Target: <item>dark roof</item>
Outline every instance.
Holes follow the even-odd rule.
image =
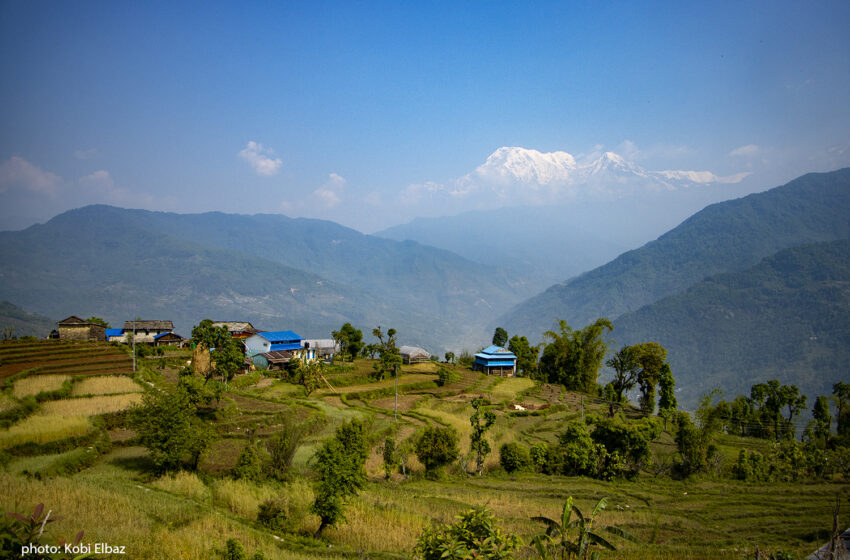
[[[184,337],[176,333],[172,332],[167,332],[165,333],[161,333],[155,336],[154,335],[154,340],[158,340],[163,337],[167,337],[168,336],[177,338],[184,341]]]
[[[215,321],[211,326],[218,328],[223,326],[227,328],[229,332],[247,332],[256,333],[257,329],[252,326],[250,322],[230,321]]]
[[[75,316],[71,316],[61,321],[57,322],[58,325],[63,326],[84,325],[88,325],[92,324],[79,317]]]
[[[127,331],[138,330],[161,330],[172,331],[174,327],[172,321],[168,320],[163,321],[161,320],[139,320],[135,321],[125,321],[123,330]]]

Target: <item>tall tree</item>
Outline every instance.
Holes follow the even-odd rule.
[[[491,446],[484,436],[485,432],[495,423],[496,417],[492,411],[488,410],[482,413],[481,408],[483,401],[479,397],[471,401],[474,412],[469,419],[473,430],[470,435],[471,451],[476,455],[476,471],[479,476],[482,474],[484,461],[491,450]]]
[[[350,322],[342,325],[339,331],[332,331],[332,336],[336,342],[340,347],[340,353],[343,360],[343,365],[345,362],[345,357],[349,356],[352,361],[357,357],[364,345],[362,339],[362,331],[353,327]]]
[[[492,344],[503,348],[508,341],[508,334],[506,330],[501,327],[496,327],[492,340]]]
[[[325,528],[345,520],[344,509],[349,497],[356,495],[366,482],[364,465],[369,453],[369,448],[364,425],[359,420],[353,420],[338,427],[333,438],[324,442],[313,457],[314,467],[319,476],[315,490],[315,499],[310,511],[320,517],[320,525],[315,535],[318,539]]]
[[[837,411],[836,412],[837,435],[842,436],[850,434],[850,383],[839,382],[833,385],[833,395],[835,399]]]
[[[223,381],[228,381],[242,368],[245,360],[244,347],[240,341],[232,337],[226,326],[214,327],[211,319],[205,319],[192,329],[192,339],[197,345],[201,345],[210,350],[210,360],[215,363],[215,370],[211,369],[209,375],[211,376],[215,373],[221,375]]]
[[[675,394],[675,380],[672,374],[669,364],[663,363],[661,369],[659,380],[659,386],[660,390],[659,401],[659,415],[665,419],[665,428],[667,419],[673,416],[678,406],[677,400]]]
[[[533,377],[537,374],[538,366],[539,346],[531,346],[528,340],[525,336],[514,335],[510,340],[508,345],[508,349],[517,356],[517,372],[527,377]]]
[[[607,347],[603,336],[613,330],[611,322],[605,318],[599,318],[592,324],[579,331],[572,330],[564,320],[559,321],[560,332],[548,331],[543,336],[551,342],[545,346],[540,362],[541,372],[549,382],[563,384],[567,389],[591,393],[595,393],[597,389],[596,384],[598,375]]]
[[[828,397],[822,396],[818,396],[812,410],[814,424],[813,431],[814,436],[825,443],[829,439],[831,428],[832,417],[831,416]]]
[[[378,380],[382,380],[386,376],[395,373],[397,367],[401,367],[402,359],[396,344],[396,330],[392,328],[387,330],[386,337],[379,325],[376,329],[373,329],[373,334],[379,341],[378,347],[379,357],[377,361],[373,364],[373,376]]]

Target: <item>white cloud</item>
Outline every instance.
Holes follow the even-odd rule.
[[[44,171],[19,156],[14,156],[7,161],[0,164],[0,193],[16,188],[51,196],[55,194],[61,183],[61,178],[53,173]]]
[[[741,146],[729,152],[729,156],[738,157],[754,157],[758,155],[761,151],[760,146],[753,144],[749,144],[747,145]]]
[[[347,181],[341,176],[335,173],[330,173],[327,181],[320,187],[314,191],[314,195],[324,202],[327,207],[333,207],[338,205],[341,201]]]
[[[249,164],[254,170],[256,174],[266,176],[271,176],[276,174],[282,165],[282,160],[279,158],[273,158],[274,152],[269,148],[264,148],[259,142],[249,141],[245,148],[238,153],[238,156]]]
[[[100,152],[95,148],[92,148],[84,150],[74,150],[74,157],[81,160],[86,160],[93,159],[100,156]]]

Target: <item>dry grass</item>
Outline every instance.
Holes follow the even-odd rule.
[[[26,396],[35,395],[42,392],[55,391],[61,388],[63,383],[71,378],[66,375],[31,375],[15,381],[13,389],[13,393],[16,398],[22,398]]]
[[[233,513],[249,519],[256,519],[259,505],[265,501],[277,497],[277,490],[273,486],[256,484],[241,480],[222,479],[216,482],[213,487],[213,496],[216,503],[225,507]]]
[[[12,397],[5,393],[0,393],[0,413],[2,413],[11,410],[17,406],[18,402]]]
[[[190,473],[181,471],[175,474],[163,476],[152,483],[154,487],[198,501],[207,501],[210,496],[210,491],[203,482],[195,473]]]
[[[506,378],[493,387],[490,393],[492,401],[497,402],[510,399],[516,399],[518,394],[533,387],[536,383],[531,379],[519,377]]]
[[[19,444],[31,442],[41,444],[76,436],[84,435],[91,427],[87,416],[64,416],[39,414],[28,417],[6,430],[0,431],[0,449],[5,449]]]
[[[91,416],[127,410],[141,401],[141,394],[135,393],[129,394],[66,399],[46,402],[42,406],[42,411],[45,415],[62,416]]]
[[[74,385],[71,394],[74,397],[90,395],[105,395],[142,392],[142,388],[130,378],[125,376],[98,376],[83,379]]]

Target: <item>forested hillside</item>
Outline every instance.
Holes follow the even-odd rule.
[[[625,253],[609,263],[567,282],[553,286],[544,292],[518,305],[497,322],[512,332],[519,332],[537,340],[545,330],[553,328],[559,318],[579,327],[599,317],[615,318],[666,296],[675,294],[714,274],[743,270],[780,250],[805,243],[850,238],[850,168],[834,172],[807,174],[785,185],[766,192],[712,205],[699,212],[668,233],[639,249]]]
[[[749,387],[766,379],[778,379],[781,383],[794,384],[813,399],[815,395],[828,394],[834,383],[847,379],[847,365],[850,361],[850,241],[843,240],[801,246],[785,250],[744,271],[715,275],[682,292],[622,316],[615,321],[614,337],[619,345],[655,340],[668,349],[668,358],[680,389],[680,403],[693,407],[700,396],[718,387],[729,397],[748,393]]]

